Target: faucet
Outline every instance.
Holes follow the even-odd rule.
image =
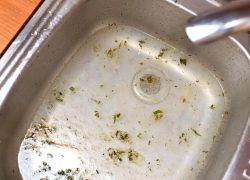
[[[250,30],[250,0],[245,1],[237,1],[213,10],[204,13],[193,18],[189,20],[185,30],[187,35],[190,40],[196,44],[206,44],[217,40],[221,38],[235,34],[241,32]]]

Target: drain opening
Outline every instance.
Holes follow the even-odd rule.
[[[133,89],[135,94],[139,99],[144,101],[145,102],[154,103],[158,103],[164,100],[166,96],[167,96],[169,91],[169,87],[168,82],[166,76],[161,70],[154,68],[150,67],[150,68],[141,69],[134,77],[133,82]]]
[[[144,76],[140,78],[140,87],[143,92],[150,95],[152,94],[156,94],[160,91],[161,87],[161,81],[160,77],[157,76],[153,74],[148,74],[144,75]]]

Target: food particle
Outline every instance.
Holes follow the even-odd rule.
[[[125,131],[117,130],[115,134],[116,138],[121,141],[124,142],[129,142],[130,138],[129,134]]]
[[[117,123],[115,122],[120,118],[121,114],[122,113],[117,113],[113,115],[113,123]]]
[[[192,128],[191,127],[192,132],[197,136],[201,136],[201,134],[196,130]]]
[[[120,162],[124,159],[122,159],[123,155],[124,157],[125,151],[117,149],[110,148],[106,151],[108,151],[108,155],[114,162],[118,162],[116,161]]]
[[[179,137],[179,144],[181,144],[183,142],[187,142],[187,133],[183,133],[185,132],[181,133],[181,135]]]
[[[98,119],[100,116],[100,115],[98,111],[96,110],[95,109],[94,114]]]
[[[114,54],[117,49],[118,48],[112,48],[108,49],[107,53],[107,57],[111,58],[111,60],[114,56]]]
[[[210,104],[210,109],[213,110],[215,109],[215,105],[213,103],[211,106]]]
[[[142,40],[137,41],[139,42],[139,45],[142,49],[143,44],[145,44],[145,42],[146,41]]]
[[[157,110],[153,112],[153,116],[155,120],[158,120],[162,118],[163,116],[163,111],[161,110]]]
[[[64,100],[65,95],[60,91],[59,91],[55,89],[53,91],[54,98],[59,102],[63,102]]]
[[[167,48],[162,48],[157,57],[157,59],[162,58],[164,55],[165,51],[167,51]]]
[[[131,148],[128,152],[128,160],[131,162],[135,162],[141,159],[142,157],[138,152],[132,149]]]
[[[95,102],[97,104],[101,104],[101,101],[96,99],[91,98],[91,100]]]
[[[137,136],[140,140],[142,137],[142,133],[138,133]]]
[[[186,66],[187,64],[187,59],[181,58],[180,59],[180,64],[182,64]]]

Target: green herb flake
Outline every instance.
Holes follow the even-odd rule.
[[[201,151],[206,154],[209,152],[205,150]]]
[[[146,81],[142,78],[140,78],[140,81],[142,82]]]
[[[117,149],[111,148],[110,148],[107,150],[108,154],[108,155],[110,158],[111,159],[115,162],[120,162],[124,159],[121,158],[124,156],[125,152],[125,151]]]
[[[46,172],[51,170],[51,167],[49,166],[47,162],[43,161],[42,164],[42,166],[40,170],[38,171],[41,172]]]
[[[72,169],[66,169],[65,172],[67,173],[71,173],[72,171]]]
[[[91,98],[91,100],[95,102],[97,104],[101,104],[101,101],[96,99]]]
[[[154,79],[150,74],[148,77],[147,75],[147,79],[146,77],[148,83],[152,83],[154,80]]]
[[[155,120],[158,120],[162,118],[163,116],[164,115],[162,110],[157,110],[153,112],[153,116]]]
[[[138,133],[137,136],[140,140],[142,137],[142,133]]]
[[[49,126],[47,127],[49,132],[52,133],[56,131],[56,127],[54,126]]]
[[[67,176],[67,180],[73,180],[74,179],[73,176]]]
[[[139,42],[139,45],[142,49],[143,44],[145,44],[145,42],[146,41],[142,40],[137,41]]]
[[[157,54],[157,59],[162,58],[164,55],[165,51],[169,50],[166,48],[162,48],[158,55]]]
[[[156,164],[159,165],[160,165],[160,159],[156,159]]]
[[[111,60],[114,56],[114,54],[117,49],[118,48],[111,48],[107,50],[107,57],[111,58]]]
[[[115,122],[120,118],[121,114],[122,113],[117,113],[113,115],[113,123],[117,123]]]
[[[126,46],[127,45],[127,41],[125,40],[126,41],[122,40],[119,44],[118,46],[119,50],[122,46]]]
[[[100,118],[100,115],[98,111],[96,109],[94,112],[94,116],[97,116],[95,117]]]
[[[187,142],[187,133],[183,133],[185,132],[181,133],[181,135],[179,135],[179,144],[181,144],[183,142]]]
[[[152,144],[151,143],[150,139],[148,142],[148,145]]]
[[[201,134],[196,130],[192,128],[191,127],[192,132],[197,136],[201,136]]]
[[[213,103],[211,106],[210,104],[210,109],[213,110],[215,109],[215,105]]]
[[[182,101],[184,104],[186,102],[186,98],[183,98]]]
[[[131,162],[135,162],[141,159],[142,156],[136,151],[131,149],[128,151],[128,160]]]
[[[59,102],[63,102],[64,100],[65,95],[60,91],[59,91],[55,89],[53,89],[53,94],[55,99]]]
[[[76,92],[76,88],[72,86],[68,89],[73,93],[75,93]]]
[[[104,86],[104,84],[99,85],[100,88],[103,88]]]
[[[53,125],[48,125],[44,123],[34,123],[28,130],[27,134],[25,135],[25,139],[34,138],[32,139],[37,139],[39,138],[45,140],[43,139],[49,138],[49,136],[50,134],[55,132],[56,131],[56,127],[52,126]]]
[[[125,131],[123,131],[117,130],[115,134],[116,138],[121,141],[124,142],[129,142],[130,138],[129,134]]]
[[[165,52],[159,52],[158,56],[156,57],[160,58],[163,57],[164,53]]]
[[[64,170],[60,170],[56,172],[58,173],[56,174],[61,175],[65,175],[65,171]]]
[[[187,59],[181,58],[180,59],[180,64],[182,64],[186,66],[187,64]]]
[[[49,110],[53,108],[53,104],[50,102],[48,102],[47,106],[47,110],[48,108]]]

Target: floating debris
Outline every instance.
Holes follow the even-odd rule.
[[[51,125],[47,125],[43,122],[39,123],[36,123],[32,124],[32,125],[27,131],[26,136],[25,134],[25,139],[27,139],[31,138],[37,140],[44,140],[49,137],[50,134],[55,132],[56,131],[56,127]]]
[[[153,112],[154,119],[157,120],[161,119],[163,116],[164,115],[162,110],[157,110]]]
[[[101,101],[93,98],[90,99],[95,102],[97,104],[101,104]]]
[[[166,48],[162,48],[160,52],[159,53],[156,58],[158,59],[163,57],[165,52],[169,49]]]
[[[142,159],[142,156],[136,151],[132,149],[131,148],[128,152],[128,160],[131,162],[137,162],[137,161]]]
[[[138,133],[137,136],[140,140],[142,137],[142,133]]]
[[[127,41],[126,40],[122,40],[119,44],[118,48],[120,49],[122,46],[126,46],[127,45]]]
[[[120,162],[124,160],[122,159],[126,152],[123,150],[111,148],[109,148],[108,151],[108,156],[115,162]]]
[[[183,98],[182,101],[184,104],[186,102],[186,98]]]
[[[68,89],[73,93],[75,93],[76,92],[76,88],[72,86]]]
[[[145,44],[145,42],[146,41],[142,40],[137,41],[139,42],[139,45],[142,49],[143,44]]]
[[[56,90],[58,89],[53,89],[53,95],[55,99],[59,102],[63,102],[64,100],[65,94],[64,96],[63,92]]]
[[[201,136],[201,134],[196,130],[192,128],[191,127],[192,132],[197,136]]]
[[[214,110],[215,109],[215,105],[213,103],[211,106],[210,104],[210,109]]]
[[[125,131],[123,131],[117,130],[115,134],[116,138],[121,141],[124,142],[129,142],[130,141],[130,137],[128,133]]]
[[[186,66],[187,64],[187,59],[181,58],[180,59],[180,64],[182,64]]]
[[[117,113],[113,115],[113,123],[117,123],[115,122],[120,118],[121,114],[122,113]]]
[[[100,118],[100,115],[98,111],[96,110],[95,109],[94,114],[97,118]]]
[[[117,48],[112,48],[108,49],[107,53],[107,57],[111,58],[111,60],[114,56],[115,51],[117,51]]]
[[[181,135],[179,137],[179,144],[181,144],[183,142],[187,142],[188,141],[187,138],[187,133],[183,133],[185,132],[181,133]]]

